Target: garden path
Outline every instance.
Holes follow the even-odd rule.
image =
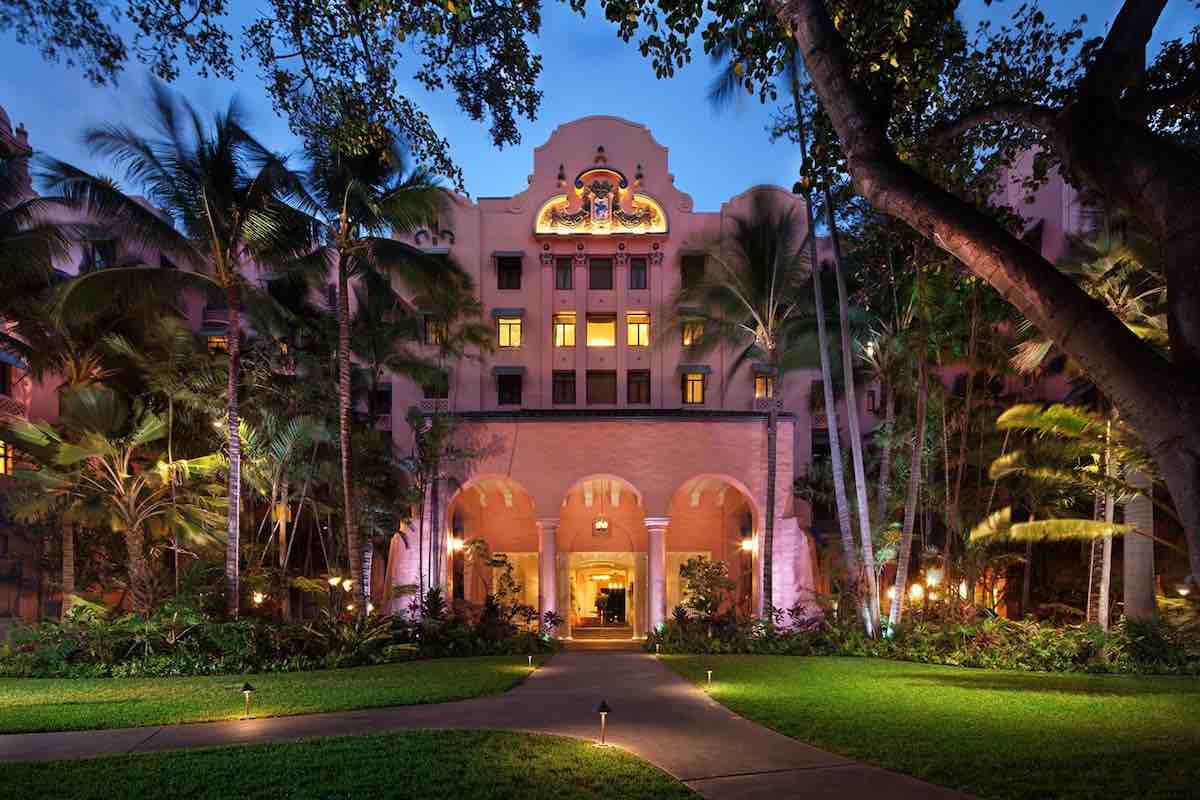
[[[315,737],[378,733],[407,729],[509,729],[592,739],[599,735],[598,704],[604,699],[610,706],[606,741],[657,765],[705,797],[726,800],[801,798],[888,798],[892,800],[962,800],[965,795],[816,749],[738,716],[649,655],[638,651],[582,648],[560,653],[516,688],[502,695],[435,705],[391,707],[300,716],[93,731],[0,735],[0,761],[45,760],[172,750]],[[613,787],[613,797],[620,797],[620,787]]]

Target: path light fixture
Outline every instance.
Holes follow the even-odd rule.
[[[532,655],[528,655],[528,666],[531,670],[533,667]]]
[[[707,683],[711,688],[712,680],[712,675],[713,671],[711,668],[706,670],[707,674]]]
[[[657,643],[655,645],[655,652],[656,656],[660,655],[661,644]]]
[[[243,684],[241,691],[244,697],[244,719],[250,719],[251,705],[252,696],[255,690],[253,686],[247,682]]]
[[[611,708],[604,699],[602,700],[597,709],[600,716],[600,739],[599,744],[604,745],[606,737],[606,721],[608,713],[611,712]]]

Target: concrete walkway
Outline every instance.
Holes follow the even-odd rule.
[[[370,734],[416,728],[509,729],[592,739],[598,735],[597,705],[604,698],[610,706],[608,741],[653,763],[708,798],[747,800],[754,798],[888,798],[892,800],[961,800],[965,795],[816,749],[735,715],[649,655],[640,652],[582,649],[560,653],[521,685],[506,694],[451,703],[234,721],[94,731],[0,735],[0,761],[50,760],[341,735]]]

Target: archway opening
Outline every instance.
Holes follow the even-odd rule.
[[[745,486],[731,477],[720,475],[699,475],[684,482],[673,495],[670,507],[670,522],[666,535],[666,607],[669,615],[675,607],[687,604],[688,586],[681,573],[689,562],[700,558],[723,563],[733,584],[720,603],[720,612],[733,611],[745,618],[757,612],[755,601],[761,551],[759,510]]]
[[[454,602],[471,606],[481,605],[488,595],[497,595],[501,601],[538,607],[539,578],[538,557],[538,538],[535,508],[531,495],[519,482],[504,476],[482,476],[466,484],[452,499],[447,512],[449,598]]]

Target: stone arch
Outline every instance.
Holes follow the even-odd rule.
[[[690,558],[700,555],[726,563],[736,586],[731,598],[740,614],[754,614],[756,591],[760,581],[763,515],[759,504],[744,482],[725,474],[702,473],[685,480],[672,495],[666,537],[665,577],[667,610],[683,600],[684,590],[679,574],[680,567]]]
[[[479,550],[469,545],[479,540],[485,542],[489,553],[506,555],[521,589],[517,600],[537,608],[539,583],[537,507],[532,495],[521,482],[502,474],[481,474],[464,483],[449,499],[444,523],[447,547],[449,597],[477,604],[493,591],[497,570],[483,562]]]
[[[601,551],[643,552],[647,549],[644,521],[646,513],[643,495],[631,481],[612,473],[596,473],[574,480],[563,494],[559,510],[558,540],[560,552]],[[595,523],[603,517],[609,524],[609,532],[603,535],[596,530]]]

